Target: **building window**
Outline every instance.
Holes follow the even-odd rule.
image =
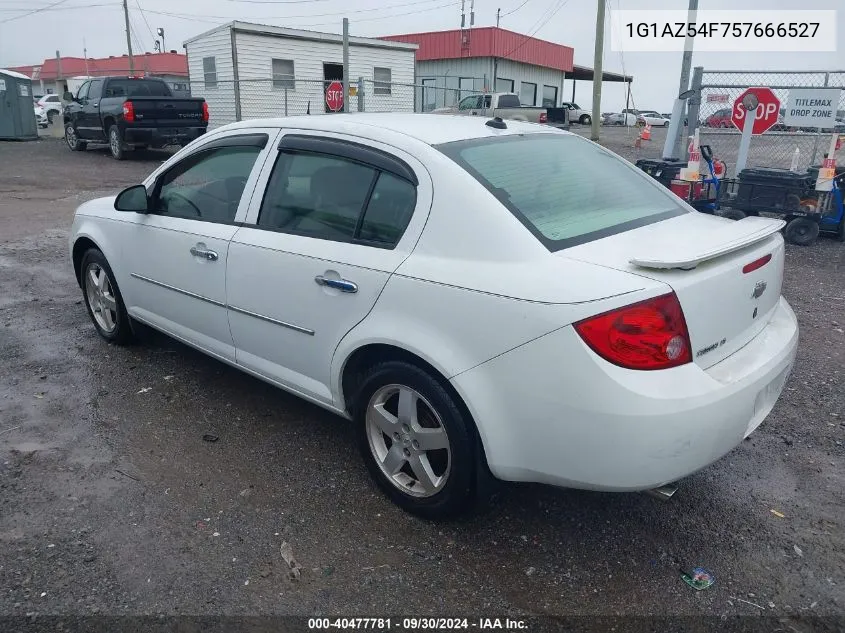
[[[214,56],[203,58],[203,63],[204,83],[206,88],[217,88],[217,81],[216,60]]]
[[[375,67],[373,71],[374,87],[374,95],[391,95],[391,68]]]
[[[496,78],[495,92],[503,92],[514,93],[514,80],[510,79],[500,78]]]
[[[426,78],[421,80],[423,88],[422,95],[422,111],[427,112],[433,110],[437,107],[437,101],[436,78]]]
[[[543,85],[542,106],[545,107],[556,107],[557,101],[558,88],[555,86]]]
[[[521,82],[520,93],[520,101],[522,105],[533,106],[536,104],[537,84],[529,82]]]
[[[470,77],[459,77],[459,100],[466,96],[475,92],[474,85],[474,78]]]
[[[295,69],[293,60],[277,59],[271,59],[272,69],[272,84],[273,88],[295,90]]]

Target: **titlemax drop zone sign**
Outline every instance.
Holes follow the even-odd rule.
[[[791,127],[804,127],[830,129],[835,127],[837,110],[839,106],[841,89],[819,88],[809,88],[805,89],[790,89],[784,119],[784,125]]]

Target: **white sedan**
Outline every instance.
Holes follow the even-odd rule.
[[[650,111],[641,111],[636,120],[643,125],[649,125],[659,127],[668,127],[671,121],[667,118],[656,112]]]
[[[70,238],[72,260],[93,325],[104,339],[120,344],[132,339],[134,322],[145,323],[212,356],[355,422],[366,464],[381,488],[403,508],[431,518],[466,510],[488,477],[609,491],[649,490],[693,473],[725,455],[761,424],[778,399],[794,361],[798,337],[795,315],[780,294],[785,253],[780,221],[751,217],[738,222],[698,213],[634,166],[582,137],[537,124],[424,114],[353,114],[245,121],[221,127],[197,139],[156,169],[142,184],[78,207]]]
[[[46,112],[43,107],[37,104],[34,104],[34,113],[37,125],[41,128],[48,128],[48,117]]]

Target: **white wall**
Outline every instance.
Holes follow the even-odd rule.
[[[188,43],[186,48],[191,86],[191,96],[205,98],[208,104],[210,113],[209,128],[215,128],[235,121],[234,73],[231,52],[231,37],[229,28],[224,28]],[[218,84],[216,88],[206,87],[204,82],[203,57],[215,56]]]

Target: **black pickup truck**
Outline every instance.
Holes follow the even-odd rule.
[[[65,93],[64,100],[69,102],[63,113],[66,142],[72,151],[83,151],[89,143],[108,143],[113,157],[121,161],[128,149],[159,148],[169,145],[185,145],[206,132],[209,115],[207,104],[203,98],[174,97],[168,85],[161,79],[119,76],[94,78],[82,84],[76,95]]]

